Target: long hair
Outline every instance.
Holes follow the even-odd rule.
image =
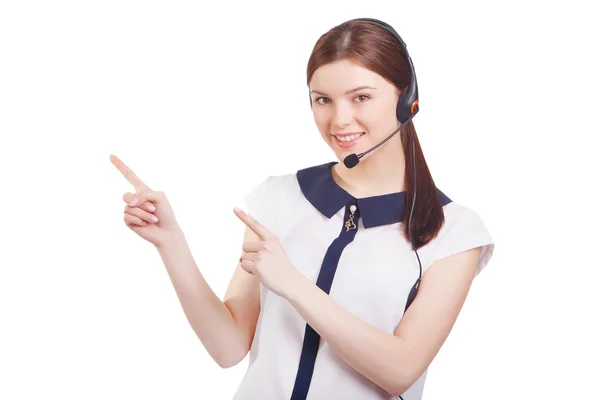
[[[405,49],[387,30],[367,22],[359,21],[347,21],[331,29],[320,37],[316,43],[310,56],[307,67],[307,86],[315,71],[322,65],[341,60],[348,60],[378,74],[391,83],[402,93],[408,86],[410,78],[408,61],[404,57]],[[405,160],[406,204],[402,223],[404,236],[408,239],[408,224],[415,190],[414,183],[415,172],[417,173],[416,188],[416,202],[414,206],[411,235],[416,249],[425,245],[437,236],[444,222],[444,214],[439,194],[431,175],[416,134],[412,119],[400,131]],[[415,150],[416,172],[413,166],[412,140],[414,140]]]

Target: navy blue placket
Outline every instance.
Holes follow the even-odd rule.
[[[340,235],[331,243],[324,258],[316,283],[325,293],[329,294],[340,257],[345,247],[353,241],[357,232],[360,215],[356,199],[354,199],[346,204],[344,219]],[[297,375],[291,397],[291,400],[306,400],[314,369],[319,346],[320,336],[309,324],[306,324],[304,339]],[[350,219],[351,211],[351,205],[356,207],[352,220]]]

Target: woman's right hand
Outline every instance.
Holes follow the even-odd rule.
[[[135,193],[126,192],[122,198],[126,204],[124,210],[124,221],[127,226],[142,238],[150,242],[156,246],[160,246],[175,235],[180,234],[181,230],[177,222],[173,211],[168,201],[164,192],[152,190],[137,177],[132,170],[125,165],[118,157],[111,155],[110,159],[112,163],[134,187]]]

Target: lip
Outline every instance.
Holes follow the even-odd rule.
[[[336,132],[332,133],[332,135],[341,136],[343,137],[352,135],[361,133],[365,133],[363,132],[357,132],[341,133],[334,133]]]
[[[337,139],[336,135],[331,135],[333,136],[335,141],[340,147],[345,149],[350,148],[352,147],[362,139],[366,134],[364,134],[359,137],[353,140],[343,142]],[[360,133],[364,133],[362,132],[357,132],[355,133],[351,133],[340,135],[341,136],[346,136],[355,134]]]

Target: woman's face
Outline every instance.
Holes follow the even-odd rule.
[[[323,138],[336,154],[337,158],[341,161],[349,154],[363,152],[369,149],[391,134],[399,125],[396,116],[396,109],[399,93],[395,86],[379,75],[347,60],[341,60],[319,67],[312,76],[309,86],[311,95],[313,115],[317,126]]]

